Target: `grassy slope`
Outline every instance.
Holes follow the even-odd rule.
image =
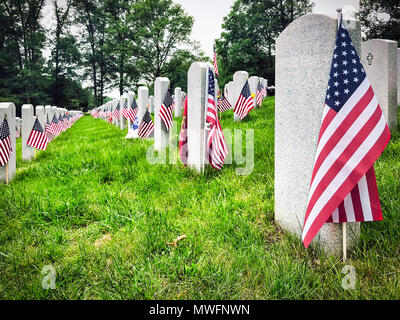
[[[357,290],[347,291],[341,287],[343,265],[338,259],[328,258],[313,250],[305,250],[298,240],[282,232],[273,220],[274,108],[274,98],[268,98],[261,109],[254,110],[250,117],[241,123],[233,123],[231,113],[223,114],[222,128],[255,128],[255,167],[251,175],[241,176],[235,174],[236,165],[228,165],[220,172],[209,170],[203,175],[197,175],[180,165],[150,165],[144,156],[152,141],[124,140],[126,130],[122,131],[103,121],[85,117],[52,143],[46,152],[40,152],[36,161],[22,162],[18,153],[17,177],[10,186],[0,185],[0,299],[54,299],[275,299],[400,298],[399,278],[400,206],[400,135],[395,133],[390,144],[376,165],[376,171],[384,215],[384,222],[363,223],[360,248],[350,252],[349,263],[357,268]],[[52,263],[57,273],[55,290],[43,290],[41,286],[41,268]],[[188,235],[176,248],[167,246],[164,241],[171,241],[181,234]]]

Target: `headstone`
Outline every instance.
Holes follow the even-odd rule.
[[[325,97],[327,88],[337,28],[337,20],[324,15],[316,14],[309,14],[296,19],[281,33],[276,42],[276,62],[275,79],[276,83],[275,136],[275,219],[283,229],[301,237],[307,204],[312,173]],[[326,223],[314,239],[313,244],[319,243],[326,253],[338,256],[342,254],[342,233],[340,224]],[[359,236],[360,223],[347,223],[347,244],[349,248],[355,244]],[[354,28],[349,29],[355,48],[360,52],[361,33],[359,21],[354,21]]]
[[[174,113],[175,117],[180,117],[182,112],[182,91],[180,87],[176,87],[174,91],[174,104],[175,102],[174,109]]]
[[[22,123],[22,119],[20,117],[16,117],[16,129],[18,130],[19,134],[20,135],[21,135]]]
[[[59,115],[58,112],[58,108],[56,106],[52,106],[51,109],[53,116],[55,115],[58,120]]]
[[[392,130],[397,128],[397,74],[397,41],[378,39],[372,39],[362,43],[361,47],[362,55],[362,62],[368,78],[390,129]]]
[[[254,107],[256,107],[256,93],[257,89],[260,79],[260,78],[256,76],[252,76],[248,78],[251,94],[255,95],[254,96],[253,100],[254,102]]]
[[[129,106],[127,104],[127,98],[126,96],[122,96],[120,99],[120,119],[119,121],[120,125],[120,129],[122,130],[127,128],[127,120],[123,117],[122,112],[123,107]]]
[[[397,104],[400,105],[400,48],[398,48],[397,51],[397,83]]]
[[[187,143],[188,157],[187,161],[188,166],[194,169],[198,172],[203,172],[206,162],[205,151],[206,153],[205,112],[205,95],[208,64],[204,62],[195,62],[191,64],[188,73],[188,98],[187,121]]]
[[[44,128],[45,124],[46,124],[45,107],[43,106],[36,106],[36,116],[37,116],[39,121],[43,128]]]
[[[234,108],[238,99],[247,79],[248,79],[248,72],[244,71],[238,71],[234,73],[233,78],[233,88],[231,104],[233,108]],[[239,122],[240,118],[234,114],[234,120]]]
[[[159,77],[155,79],[154,90],[154,149],[157,151],[161,151],[169,145],[169,138],[170,132],[166,128],[159,115],[159,111],[163,100],[165,96],[169,86],[169,79],[164,77]]]
[[[35,119],[33,105],[29,104],[24,104],[21,109],[22,121],[23,124],[22,129],[22,136],[21,134],[22,142],[22,160],[26,160],[27,161],[33,158],[34,154],[34,148],[31,147],[27,145],[27,142],[33,127]]]
[[[134,92],[129,92],[127,98],[128,107],[130,107],[132,103],[133,99],[135,99],[135,95]],[[128,129],[131,129],[132,124],[129,118],[128,120]]]
[[[47,116],[49,120],[50,123],[52,121],[54,113],[53,114],[53,110],[51,106],[50,105],[46,105],[45,107],[46,121],[47,123]]]
[[[138,123],[139,125],[146,111],[149,104],[149,91],[147,87],[143,86],[142,86],[138,88],[138,99],[137,103],[138,107]]]
[[[154,113],[154,97],[152,94],[149,99],[150,107],[150,113]]]
[[[10,132],[11,143],[12,151],[10,158],[8,162],[8,182],[11,182],[15,176],[16,172],[16,147],[15,128],[16,108],[14,103],[8,102],[2,102],[0,105],[0,121],[2,125],[5,115],[7,115],[7,120]],[[0,182],[6,183],[7,179],[6,174],[7,166],[0,166]]]

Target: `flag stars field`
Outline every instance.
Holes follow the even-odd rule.
[[[198,175],[182,165],[152,165],[147,162],[145,153],[153,141],[140,139],[130,140],[124,139],[127,130],[121,130],[103,121],[86,115],[50,143],[45,151],[38,151],[36,161],[22,162],[20,146],[17,142],[17,176],[9,186],[0,185],[0,296],[4,299],[166,299],[296,299],[395,298],[400,295],[398,283],[400,230],[400,134],[395,131],[389,144],[375,164],[375,168],[384,220],[371,224],[363,224],[359,247],[348,255],[348,263],[357,266],[357,285],[355,290],[344,290],[341,286],[341,259],[327,258],[315,249],[305,250],[300,241],[281,230],[274,222],[274,97],[267,97],[260,108],[254,109],[247,117],[248,121],[234,122],[230,109],[223,113],[220,122],[224,129],[255,129],[255,170],[248,176],[235,175],[236,165],[226,164],[220,172],[208,167],[204,175]],[[41,288],[41,268],[50,264],[56,269],[56,289],[46,291]],[[183,234],[188,236],[174,248],[165,244]],[[179,128],[182,118],[176,118]]]

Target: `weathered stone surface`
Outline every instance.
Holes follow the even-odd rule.
[[[174,104],[175,102],[174,111],[175,117],[180,117],[182,113],[182,91],[180,87],[176,87],[174,91]]]
[[[188,140],[187,144],[188,148],[188,166],[194,169],[198,172],[203,172],[206,163],[205,150],[206,143],[205,120],[205,95],[208,64],[203,62],[196,62],[191,64],[188,73],[188,109],[187,120]]]
[[[296,19],[281,33],[276,42],[276,61],[275,144],[275,220],[286,230],[291,232],[300,237],[302,230],[307,205],[309,190],[322,115],[337,27],[337,20],[324,15],[310,14]],[[342,239],[341,224],[325,224],[315,238],[313,244],[319,243],[328,254],[342,255]],[[347,241],[348,247],[354,246],[359,236],[359,223],[348,223]],[[354,21],[355,28],[349,30],[355,47],[360,52],[361,35],[359,21]]]
[[[27,160],[27,161],[33,158],[34,154],[34,148],[31,147],[27,145],[27,142],[33,127],[35,119],[33,105],[29,104],[24,104],[21,109],[22,121],[23,124],[22,129],[22,160]]]
[[[155,79],[154,90],[154,127],[155,125],[154,132],[154,147],[156,151],[162,150],[169,145],[169,138],[170,132],[166,129],[164,124],[159,116],[159,111],[161,106],[162,100],[163,100],[168,89],[169,83],[169,79],[164,77],[159,77]]]
[[[397,128],[397,61],[397,42],[395,41],[382,39],[372,39],[362,43],[361,47],[362,57],[362,63],[381,108],[390,129],[392,130]]]
[[[2,102],[0,105],[0,121],[2,125],[5,115],[7,115],[7,120],[10,132],[11,147],[13,151],[10,156],[8,164],[8,182],[11,182],[15,176],[16,172],[16,144],[15,131],[16,121],[15,123],[16,115],[16,108],[14,103],[8,102]],[[6,174],[6,170],[7,172],[6,166],[0,166],[0,182],[5,183],[7,179]]]

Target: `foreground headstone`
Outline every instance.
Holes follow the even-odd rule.
[[[27,142],[33,127],[35,119],[33,105],[29,104],[24,104],[21,109],[22,121],[23,125],[22,126],[22,136],[21,134],[22,142],[22,160],[26,160],[27,161],[33,158],[34,154],[34,148],[31,147],[27,145]]]
[[[155,79],[154,90],[154,147],[156,151],[160,151],[166,148],[169,144],[169,138],[170,132],[166,128],[159,115],[159,111],[163,100],[165,96],[169,86],[169,79],[164,77],[159,77]]]
[[[2,102],[0,105],[0,121],[2,125],[5,115],[7,115],[7,120],[10,132],[10,136],[12,151],[10,158],[8,162],[8,166],[1,166],[0,167],[0,182],[6,183],[7,179],[7,167],[8,167],[8,182],[11,182],[15,176],[16,172],[16,145],[15,130],[16,122],[15,124],[16,112],[16,108],[14,103],[8,102]]]
[[[392,130],[397,128],[397,46],[397,41],[378,39],[372,39],[362,43],[361,47],[362,55],[362,63],[386,120],[390,129]]]
[[[242,90],[248,78],[248,72],[244,71],[238,71],[234,73],[233,78],[233,88],[232,99],[233,105],[231,102],[232,107],[234,108]],[[236,121],[240,121],[240,119],[235,113],[234,115],[234,120]]]
[[[182,91],[180,87],[176,87],[174,91],[174,104],[175,102],[174,111],[175,117],[180,117],[182,112]]]
[[[330,70],[338,21],[325,15],[309,14],[296,19],[281,33],[276,42],[276,68],[275,72],[276,82],[275,139],[275,219],[283,229],[301,237],[307,204],[312,173],[322,115]],[[315,238],[313,244],[319,243],[326,253],[338,256],[342,255],[342,233],[340,224],[327,223],[321,229]],[[347,223],[347,244],[350,248],[355,244],[359,236],[359,223]],[[354,29],[349,29],[355,48],[360,52],[361,35],[359,22],[354,20]]]
[[[208,64],[204,62],[196,62],[191,64],[188,73],[188,98],[187,121],[187,136],[188,138],[187,143],[188,157],[187,162],[188,166],[194,169],[198,172],[203,172],[206,162],[206,146],[205,117],[205,95]]]

